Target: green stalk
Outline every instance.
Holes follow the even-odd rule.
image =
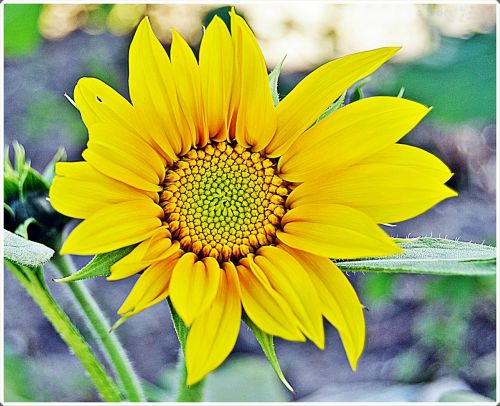
[[[187,377],[187,372],[184,354],[188,331],[188,329],[185,325],[180,317],[176,312],[172,304],[169,299],[169,304],[171,315],[175,330],[181,346],[179,353],[178,365],[179,369],[179,384],[176,402],[199,402],[203,401],[204,379],[195,384],[190,386],[186,385]]]
[[[115,334],[110,334],[110,325],[106,318],[86,287],[83,285],[72,282],[68,284],[83,316],[100,344],[103,351],[107,356],[118,379],[121,386],[125,392],[129,401],[134,402],[145,402],[146,400],[141,384],[132,366],[124,349]],[[69,276],[76,271],[72,262],[68,256],[61,256],[56,253],[51,260],[54,265],[59,271],[63,277]]]
[[[27,291],[75,355],[80,361],[94,383],[103,400],[107,402],[121,402],[122,398],[119,390],[100,362],[97,358],[88,344],[60,307],[57,304],[48,290],[43,277],[43,272],[41,267],[32,269],[6,261],[5,262],[12,273]]]

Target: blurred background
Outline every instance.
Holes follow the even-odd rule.
[[[362,88],[365,95],[397,95],[403,86],[405,97],[435,107],[426,119],[402,142],[420,146],[440,157],[456,174],[449,183],[461,196],[444,202],[418,218],[387,229],[392,236],[438,236],[495,245],[495,151],[496,147],[495,72],[495,32],[496,10],[494,5],[331,4],[296,2],[285,4],[240,4],[236,9],[246,18],[260,42],[270,70],[286,55],[278,89],[284,97],[306,74],[319,65],[344,54],[385,46],[404,46],[395,58],[371,77]],[[487,277],[438,277],[410,275],[348,274],[367,308],[367,344],[356,373],[350,370],[335,329],[326,325],[327,345],[323,353],[310,344],[276,341],[277,352],[285,374],[297,392],[292,396],[279,382],[247,327],[243,325],[235,351],[225,364],[208,378],[207,401],[453,401],[495,398],[495,279]],[[175,27],[197,51],[203,28],[216,13],[227,21],[229,8],[218,5],[126,5],[19,5],[9,4],[5,6],[4,67],[5,145],[17,140],[24,145],[35,169],[43,169],[60,146],[67,148],[69,161],[79,160],[88,135],[77,110],[65,99],[81,76],[100,78],[127,97],[127,52],[136,25],[144,15],[149,15],[155,32],[168,50],[171,37],[170,29]],[[8,271],[5,276],[5,401],[95,401],[99,399],[80,365]],[[147,387],[150,401],[172,400],[176,385],[175,364],[179,345],[173,331],[166,302],[135,316],[116,331]],[[117,320],[116,311],[134,283],[133,279],[111,283],[102,279],[84,281],[112,321]],[[51,291],[85,334],[85,330],[66,295],[67,287],[50,282],[56,273],[47,267],[46,276]],[[76,258],[78,266],[85,264],[89,258]]]

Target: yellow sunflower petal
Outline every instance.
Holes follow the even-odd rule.
[[[75,103],[81,114],[83,120],[87,128],[97,123],[106,123],[118,126],[126,130],[140,134],[145,133],[134,108],[129,102],[113,89],[106,84],[99,80],[94,78],[81,78],[78,82],[74,90]]]
[[[196,128],[196,136],[194,142],[196,145],[202,147],[206,145],[208,141],[208,130],[206,120],[204,114],[204,107],[201,92],[201,87],[200,70],[196,59],[190,47],[178,32],[172,29],[172,41],[170,53],[173,71],[175,78],[177,87],[179,94],[182,94],[185,101],[187,110],[186,114],[193,118],[194,124]]]
[[[239,144],[255,151],[259,151],[266,147],[276,131],[277,119],[269,85],[268,74],[264,58],[254,35],[244,20],[233,11],[231,13],[231,31],[235,46],[235,61],[238,68],[238,79],[241,95],[237,112],[236,131],[236,139]]]
[[[324,349],[324,334],[320,301],[308,275],[300,264],[290,254],[279,248],[271,246],[265,246],[260,248],[255,258],[255,263],[263,270],[273,287],[285,300],[290,306],[300,323],[300,327],[304,334],[316,344],[320,349]]]
[[[168,286],[174,266],[179,258],[171,258],[156,263],[147,268],[139,278],[128,296],[118,311],[120,315],[132,316],[159,302],[168,296]]]
[[[201,79],[202,94],[210,137],[218,142],[227,139],[228,132],[229,110],[232,86],[233,66],[233,46],[230,34],[224,22],[216,15],[206,29],[200,47],[199,59]]]
[[[401,48],[389,47],[344,56],[319,67],[299,83],[279,104],[277,108],[278,124],[276,134],[264,151],[270,157],[277,157],[283,155],[297,138],[326,110],[328,106],[353,84],[377,69],[397,52]]]
[[[193,253],[186,253],[178,262],[174,270],[171,282],[171,296],[172,302],[176,310],[183,320],[186,325],[190,326],[194,319],[208,308],[214,299],[218,289],[221,272],[220,268],[216,260],[210,257],[205,258],[201,261],[197,261],[197,256]]]
[[[280,159],[278,166],[281,175],[286,181],[299,182],[316,178],[318,174],[338,170],[380,151],[396,142],[411,130],[427,114],[430,109],[418,103],[401,98],[381,96],[363,99],[348,105],[338,110],[307,131],[302,137],[298,139]]]
[[[280,241],[291,247],[315,254],[320,256],[338,259],[348,259],[375,256],[385,256],[403,252],[375,223],[372,219],[362,212],[346,206],[330,204],[307,204],[295,208],[287,212],[282,220],[283,231],[277,231],[277,236]]]
[[[164,49],[152,31],[148,17],[144,17],[138,27],[130,47],[129,58],[129,79],[130,95],[134,106],[144,119],[145,123],[158,140],[158,145],[163,148],[165,153],[175,159],[175,154],[184,154],[191,148],[194,129],[193,123],[186,118],[181,110],[174,81],[172,80],[173,72],[169,58]]]
[[[355,291],[348,280],[335,264],[332,263],[329,259],[290,248],[284,245],[279,246],[291,254],[303,266],[311,280],[317,292],[322,303],[322,312],[329,322],[338,330],[351,366],[353,370],[356,370],[357,363],[363,351],[365,339],[365,324],[363,310]]]
[[[444,199],[457,195],[457,193],[430,176],[424,171],[419,171],[416,166],[402,166],[376,163],[367,165],[360,163],[344,170],[325,180],[308,181],[298,186],[291,194],[286,202],[292,207],[298,207],[304,204],[337,204],[352,207],[365,213],[379,224],[403,221],[419,215]]]
[[[90,140],[88,143],[88,148],[82,153],[82,157],[96,169],[106,175],[129,185],[143,190],[157,192],[161,190],[160,184],[163,180],[165,172],[165,168],[162,161],[156,152],[149,145],[134,137],[130,133],[120,132],[118,128],[103,124],[96,124],[90,127]],[[121,143],[119,137],[123,137]]]
[[[258,279],[249,267],[240,264],[237,268],[241,287],[241,300],[246,313],[256,326],[267,333],[291,341],[306,341],[298,326],[299,322],[287,303],[280,294],[271,287],[269,283],[266,286],[259,277]]]
[[[111,273],[107,278],[109,280],[116,280],[126,278],[143,270],[153,263],[163,260],[172,256],[179,252],[180,245],[178,241],[171,242],[170,238],[170,234],[166,228],[160,228],[149,238],[138,245],[127,255],[112,265],[110,269]]]
[[[146,191],[159,192],[162,188],[152,175],[154,175],[147,164],[125,150],[119,150],[113,147],[89,142],[89,148],[83,151],[82,157],[95,168],[106,175],[129,185]],[[112,161],[107,158],[110,156],[114,157]],[[136,171],[132,170],[135,164]]]
[[[187,385],[194,384],[203,378],[211,371],[218,367],[227,357],[235,345],[240,327],[241,313],[240,292],[238,278],[234,265],[225,262],[216,297],[208,310],[196,318],[192,325],[187,338],[185,353],[187,372]]]
[[[66,165],[77,164],[75,169],[79,169],[81,172],[78,178],[62,176],[57,175],[54,179],[49,192],[49,196],[52,206],[61,213],[71,217],[84,219],[90,216],[100,209],[111,204],[121,203],[132,200],[153,200],[151,196],[143,191],[138,190],[106,176],[95,170],[86,162],[76,162],[74,163],[63,163]],[[56,171],[60,173],[60,165],[58,162]],[[91,174],[87,179],[85,174]]]
[[[447,166],[438,158],[434,155],[420,148],[403,144],[393,144],[380,151],[370,155],[361,161],[362,164],[382,164],[396,165],[415,169],[438,182],[444,183],[450,179],[453,174]]]
[[[114,125],[106,124],[95,124],[89,128],[89,148],[91,144],[98,144],[103,145],[116,152],[108,157],[112,161],[116,154],[125,151],[135,159],[141,161],[144,167],[150,168],[147,173],[142,174],[145,178],[149,177],[152,181],[161,183],[165,175],[165,162],[154,148],[147,143],[139,136],[131,132],[122,129]],[[127,166],[134,168],[131,163],[126,162]]]
[[[107,206],[98,211],[78,225],[71,233],[61,249],[61,254],[91,255],[101,253],[108,252],[143,241],[152,235],[161,225],[161,219],[163,215],[163,211],[160,206],[150,201],[136,200]]]

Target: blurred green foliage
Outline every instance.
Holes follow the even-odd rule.
[[[49,402],[55,400],[54,393],[55,393],[68,399],[97,400],[96,392],[90,379],[78,369],[72,369],[71,365],[55,366],[50,370],[50,374],[46,373],[48,363],[47,359],[24,358],[18,355],[12,347],[6,344],[4,354],[4,370],[6,371],[4,381],[4,400],[8,402]],[[39,371],[44,371],[43,375]]]
[[[5,374],[4,383],[4,397],[6,401],[13,402],[30,402],[35,400],[34,389],[32,385],[27,385],[26,383],[31,381],[31,379],[28,366],[25,361],[14,353],[9,345],[6,344],[4,354],[4,370],[9,372]]]
[[[95,8],[93,10],[89,11],[86,23],[87,28],[92,29],[102,30],[106,25],[106,21],[107,17],[113,6],[114,5],[108,4],[104,4],[100,5],[95,5]]]
[[[286,402],[290,400],[290,394],[277,377],[269,363],[264,357],[251,355],[237,355],[231,357],[207,377],[204,402]],[[176,394],[178,369],[169,365],[162,373],[157,385],[146,384],[146,394],[149,401],[156,402],[174,401]]]
[[[466,346],[477,333],[472,327],[473,317],[479,313],[491,324],[495,324],[495,302],[496,288],[495,277],[445,276],[447,277],[425,277],[419,285],[419,292],[415,292],[412,299],[415,303],[411,306],[420,305],[419,310],[413,312],[411,337],[416,343],[397,356],[393,363],[394,368],[392,372],[394,379],[404,382],[420,382],[427,381],[440,372],[453,371],[457,374],[465,368],[469,367],[473,357],[479,357]],[[388,306],[400,299],[399,294],[401,287],[410,276],[379,274],[368,274],[363,277],[360,295],[365,306]],[[491,389],[493,391],[495,383],[492,378]],[[405,309],[410,305],[405,304]]]
[[[462,123],[470,120],[477,119],[490,123],[494,121],[496,116],[495,98],[496,94],[496,38],[494,32],[487,34],[477,34],[467,39],[442,37],[439,49],[434,53],[414,62],[405,63],[402,67],[397,69],[394,76],[382,90],[387,94],[397,94],[401,86],[405,87],[405,98],[418,101],[434,108],[429,117],[445,123]]]
[[[418,316],[415,323],[415,332],[418,337],[422,337],[422,345],[434,350],[441,366],[456,369],[464,367],[469,361],[470,351],[466,347],[474,306],[479,303],[491,305],[493,319],[494,321],[495,297],[495,277],[446,277],[427,282],[424,292],[425,309]]]
[[[388,304],[393,300],[395,284],[397,276],[386,273],[368,273],[363,276],[362,283],[364,305],[370,308],[371,304],[380,305]]]
[[[41,41],[41,36],[38,29],[38,20],[42,6],[41,4],[6,4],[4,7],[4,53],[6,57],[17,57],[29,55],[37,48]]]
[[[62,94],[58,95],[45,90],[40,90],[37,95],[26,107],[26,115],[20,124],[20,128],[25,136],[33,140],[45,137],[50,134],[55,134],[62,128],[67,130],[66,134],[72,139],[71,141],[79,146],[83,147],[86,140],[86,129],[81,121],[80,114],[76,108],[64,98]]]

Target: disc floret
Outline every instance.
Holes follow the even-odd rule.
[[[251,152],[238,144],[234,145],[225,142],[209,144],[204,148],[191,150],[167,170],[160,201],[165,213],[165,218],[173,238],[179,241],[183,250],[193,252],[201,258],[211,256],[222,262],[236,260],[256,251],[259,247],[274,244],[276,237],[276,231],[285,212],[284,202],[289,192],[289,185],[276,174],[276,163],[256,152]]]

